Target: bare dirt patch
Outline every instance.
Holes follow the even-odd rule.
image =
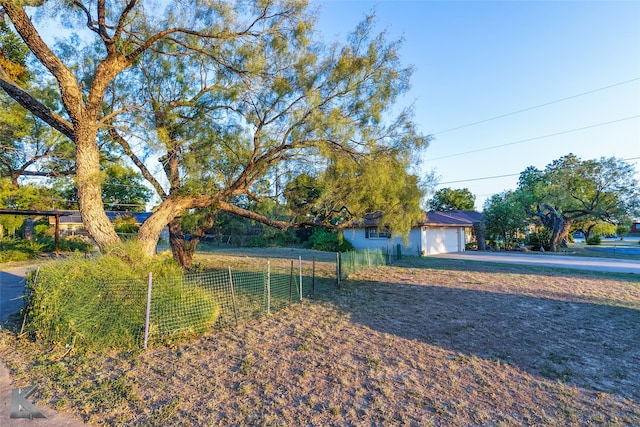
[[[327,259],[317,264],[319,280],[316,296],[277,313],[173,348],[155,348],[141,354],[91,355],[65,354],[65,348],[43,349],[5,332],[0,338],[0,354],[20,382],[39,381],[43,386],[39,400],[80,415],[88,422],[111,425],[301,425],[336,426],[437,425],[441,426],[510,425],[640,425],[640,369],[636,363],[640,358],[640,284],[637,278],[609,278],[581,273],[549,274],[533,268],[465,265],[455,261],[415,259],[358,275],[337,291],[330,276],[335,266]],[[246,255],[218,255],[199,259],[206,267],[236,262],[248,267],[254,262]]]

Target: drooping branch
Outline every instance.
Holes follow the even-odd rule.
[[[66,136],[73,141],[75,134],[72,125],[61,116],[43,104],[21,88],[11,80],[4,70],[0,67],[0,87],[13,99],[23,107],[31,112],[46,123]]]
[[[220,210],[237,215],[241,217],[248,218],[269,226],[285,231],[292,227],[296,226],[296,224],[290,222],[277,220],[269,218],[263,215],[257,213],[231,204],[223,201],[220,201],[217,206]]]
[[[41,37],[23,8],[10,1],[0,1],[0,5],[11,20],[15,28],[29,49],[44,66],[48,69],[58,82],[62,95],[62,99],[68,112],[73,120],[81,116],[80,112],[82,111],[83,103],[82,91],[73,73],[49,47]],[[19,99],[14,97],[12,93],[6,92],[11,96],[26,107],[26,105],[37,107],[31,103],[26,104]],[[62,132],[60,125],[55,127]],[[54,126],[54,123],[46,122]],[[5,91],[8,89],[3,86]],[[6,80],[4,77],[0,80]],[[69,136],[66,132],[65,135]]]
[[[159,182],[155,178],[143,162],[133,151],[128,141],[123,136],[119,134],[115,128],[110,128],[108,132],[111,137],[119,144],[125,153],[133,162],[138,168],[146,180],[153,186],[157,193],[161,198],[165,198],[167,195]]]

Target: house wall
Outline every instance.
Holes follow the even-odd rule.
[[[344,231],[344,238],[351,242],[356,250],[370,249],[395,250],[396,245],[401,244],[402,255],[421,256],[422,242],[422,232],[421,228],[412,228],[406,245],[402,237],[398,236],[394,236],[391,238],[366,238],[365,228],[359,229],[348,229]]]

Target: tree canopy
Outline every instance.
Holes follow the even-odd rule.
[[[629,217],[640,214],[640,188],[635,177],[635,171],[632,165],[616,158],[605,158],[583,161],[572,153],[550,163],[543,171],[531,166],[521,173],[516,194],[523,208],[531,218],[539,221],[552,232],[551,243],[551,250],[555,251],[566,238],[573,224],[577,222],[607,222],[616,225],[627,222]]]
[[[483,207],[483,216],[486,226],[486,234],[493,236],[499,236],[507,249],[511,247],[520,234],[524,232],[527,226],[526,217],[526,213],[522,206],[519,202],[516,195],[513,191],[505,191],[505,192],[491,196],[485,203]]]
[[[475,195],[467,188],[459,189],[443,188],[436,191],[433,196],[429,201],[429,208],[436,211],[459,210],[475,210]]]
[[[102,249],[120,241],[105,213],[104,178],[100,166],[105,157],[125,155],[159,196],[160,203],[137,233],[145,251],[151,254],[161,230],[185,212],[202,208],[204,225],[220,210],[280,228],[323,224],[341,228],[374,210],[383,211],[391,229],[404,233],[421,214],[419,201],[423,193],[410,169],[415,151],[426,146],[429,140],[415,129],[409,109],[392,116],[390,112],[398,97],[408,89],[411,69],[400,64],[399,43],[373,32],[373,17],[369,17],[353,30],[346,43],[326,45],[315,39],[314,20],[304,1],[290,0],[198,2],[170,2],[164,10],[135,0],[124,2],[45,2],[37,8],[36,19],[31,20],[23,6],[14,1],[0,1],[0,5],[21,40],[11,39],[34,59],[24,65],[27,71],[38,68],[43,78],[29,84],[17,78],[10,65],[17,61],[0,62],[0,88],[41,123],[73,143],[73,168],[79,205],[85,226]],[[302,212],[300,203],[287,219],[251,210],[245,200],[273,199],[278,204],[284,201],[282,192],[303,173],[318,183],[318,194],[308,201],[308,211]],[[49,47],[38,33],[57,15],[67,28],[84,32],[82,38],[73,35]],[[176,236],[180,236],[179,224],[174,223]]]

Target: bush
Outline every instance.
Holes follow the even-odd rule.
[[[42,252],[55,252],[55,240],[51,237],[41,235],[37,235],[33,240],[27,240],[15,238],[4,238],[0,243],[0,262],[4,262],[15,261],[15,262],[38,258]],[[89,239],[81,236],[72,236],[65,238],[59,238],[59,250],[66,252],[77,252],[75,251],[86,252],[92,250],[93,246]]]
[[[89,252],[94,248],[89,238],[81,236],[69,236],[59,238],[58,245],[58,250],[65,252]],[[40,252],[53,252],[56,250],[55,243],[55,239],[52,237],[44,236],[40,236],[35,239],[41,247]]]
[[[29,259],[33,259],[38,257],[40,253],[44,251],[46,245],[36,241],[13,238],[4,238],[0,243],[0,262],[19,261],[24,261]]]
[[[541,247],[548,251],[550,250],[551,234],[552,234],[550,230],[544,228],[535,232],[531,232],[525,240],[525,245],[530,247],[531,251],[540,251]]]
[[[354,250],[353,245],[340,234],[323,229],[315,229],[309,239],[305,246],[311,249],[330,252],[345,252]]]
[[[154,285],[152,312],[152,333],[163,335],[162,325],[180,326],[179,336],[162,335],[171,338],[179,338],[185,334],[199,334],[209,329],[219,316],[219,307],[211,293],[196,286],[185,285],[182,280],[182,269],[167,256],[145,259],[136,245],[131,244],[117,246],[108,254],[92,259],[76,256],[69,259],[48,264],[28,278],[27,328],[37,339],[49,344],[70,345],[91,351],[112,349],[129,350],[141,347],[146,314],[147,278],[149,271],[153,271]],[[185,306],[196,303],[205,307],[194,315],[185,316]]]
[[[113,222],[116,233],[120,233],[127,234],[137,233],[140,227],[136,223],[135,218],[129,214],[118,216],[113,220]]]
[[[277,247],[288,246],[292,244],[298,244],[299,240],[296,235],[295,232],[290,230],[285,232],[274,229],[270,227],[265,227],[261,234],[251,237],[246,244],[251,247]]]
[[[586,244],[589,245],[600,245],[601,243],[601,239],[600,235],[593,235],[586,240]]]
[[[9,262],[19,262],[28,260],[34,258],[30,254],[26,252],[21,250],[11,249],[3,249],[0,253],[0,263]]]

